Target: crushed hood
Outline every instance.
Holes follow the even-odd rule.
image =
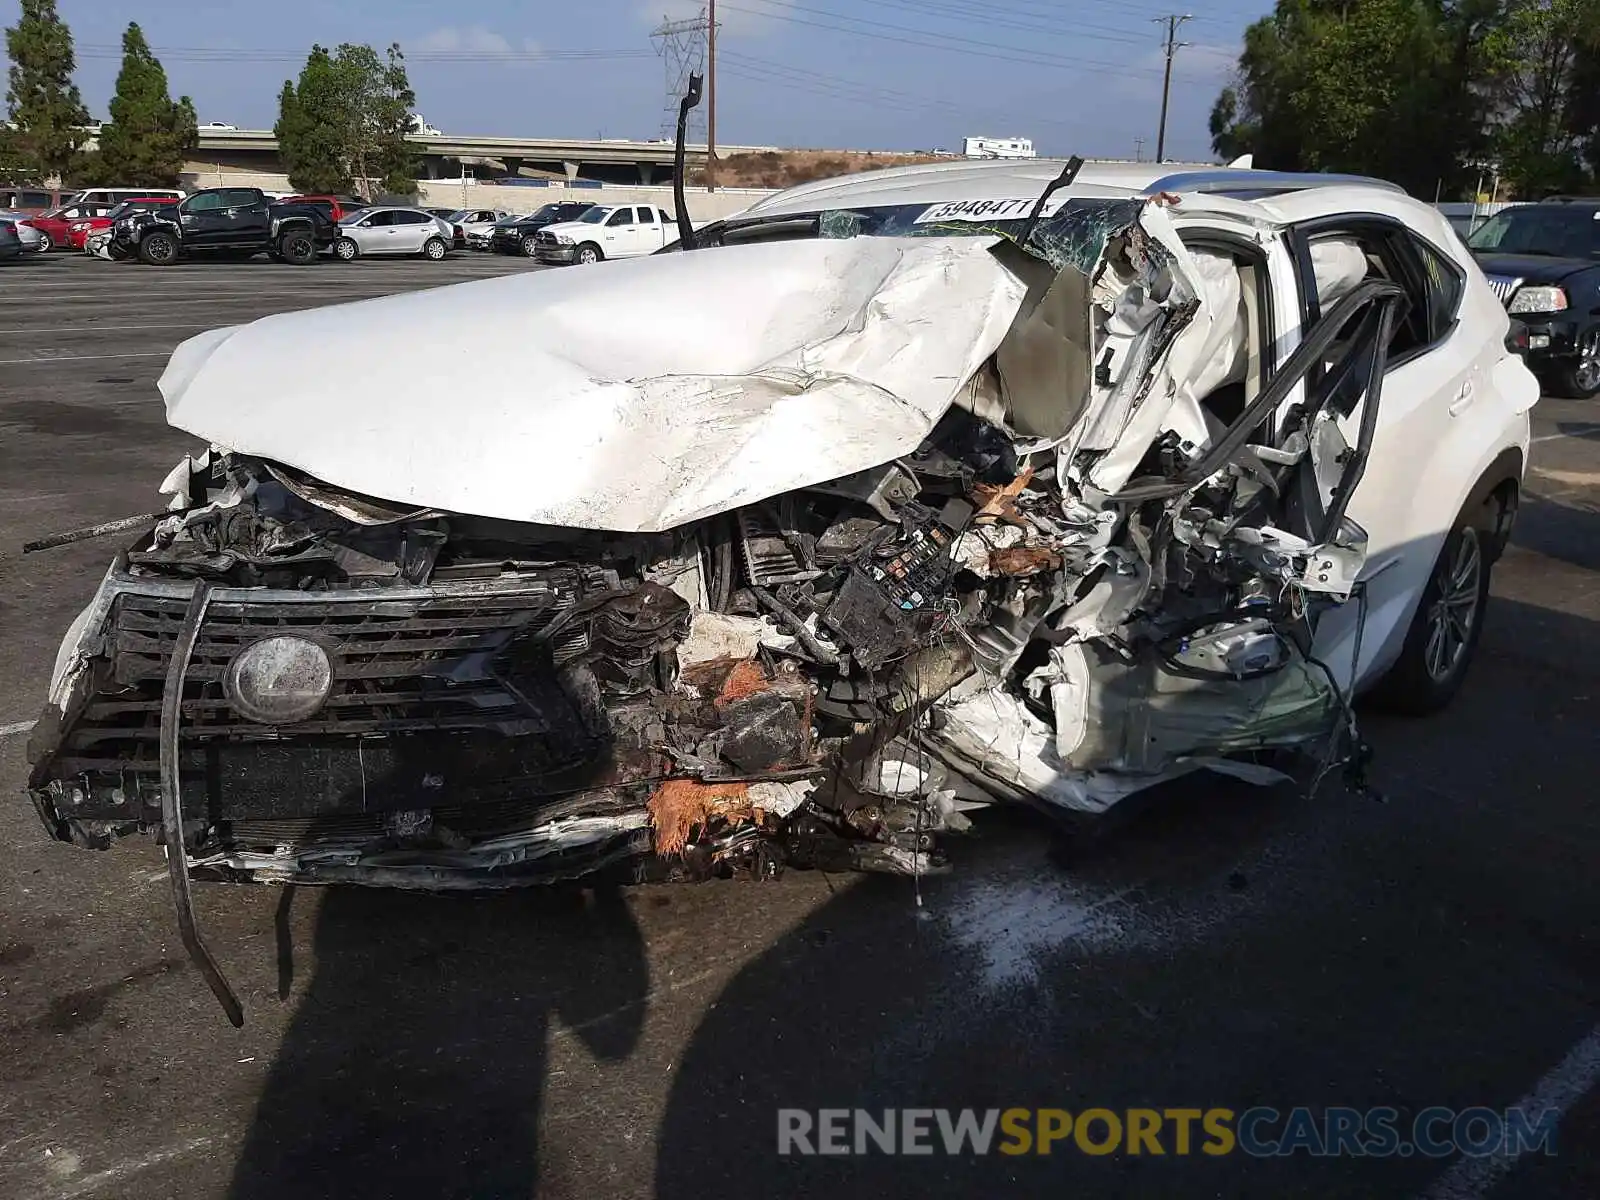
[[[229,449],[282,462],[345,488],[403,503],[522,522],[649,533],[878,465],[914,451],[1004,337],[1026,296],[1026,285],[993,254],[989,238],[866,238],[785,242],[648,257],[565,272],[537,272],[277,316],[201,334],[178,347],[159,382],[171,425]]]

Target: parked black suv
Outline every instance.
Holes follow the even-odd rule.
[[[551,224],[574,220],[595,206],[592,202],[565,201],[546,204],[534,213],[500,222],[495,226],[490,239],[490,247],[495,253],[518,254],[533,258],[535,252],[534,235],[541,229]]]
[[[270,202],[259,188],[220,188],[195,191],[176,207],[131,213],[116,220],[109,249],[113,259],[136,258],[149,265],[169,265],[187,256],[240,258],[266,252],[293,264],[313,263],[320,252],[331,247],[337,235],[337,226],[324,211],[313,205]]]
[[[1526,361],[1548,389],[1570,397],[1587,398],[1600,394],[1600,198],[1558,198],[1505,208],[1473,231],[1466,241],[1497,294],[1512,316],[1526,325]]]

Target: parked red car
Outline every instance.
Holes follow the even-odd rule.
[[[304,194],[285,197],[279,203],[311,205],[325,209],[333,222],[337,224],[347,214],[370,206],[370,202],[354,196],[344,196],[328,194]]]
[[[171,197],[151,197],[147,198],[129,198],[114,207],[68,221],[64,235],[57,239],[57,244],[80,250],[85,249],[87,240],[92,233],[109,228],[116,218],[134,211],[151,210],[175,206],[181,201]],[[39,218],[29,222],[38,227]]]

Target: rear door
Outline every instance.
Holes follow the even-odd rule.
[[[270,216],[264,194],[255,189],[224,189],[222,194],[226,224],[226,245],[243,248],[263,246],[270,236]]]
[[[664,224],[660,221],[658,212],[653,206],[638,206],[637,211],[639,221],[637,227],[637,253],[648,254],[664,245]]]
[[[393,225],[395,252],[409,254],[420,253],[426,241],[438,233],[432,218],[423,212],[408,210],[395,210],[393,214]]]
[[[1344,679],[1370,677],[1387,666],[1398,650],[1436,557],[1479,468],[1472,410],[1490,387],[1485,352],[1499,356],[1504,348],[1481,330],[1464,330],[1459,320],[1467,279],[1451,256],[1397,220],[1362,216],[1323,221],[1297,229],[1293,237],[1303,310],[1308,327],[1331,307],[1330,291],[1347,290],[1359,271],[1364,281],[1385,280],[1401,290],[1383,351],[1382,403],[1372,420],[1371,446],[1358,486],[1348,500],[1348,515],[1366,531],[1365,600],[1360,613],[1338,614],[1318,636],[1318,648]],[[1366,412],[1363,404],[1337,420],[1339,435],[1353,447]],[[1356,615],[1362,616],[1360,665],[1353,664]],[[1328,641],[1342,632],[1351,642],[1334,648]]]

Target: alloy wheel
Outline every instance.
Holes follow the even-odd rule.
[[[1477,530],[1469,526],[1458,530],[1454,550],[1440,564],[1435,573],[1435,598],[1429,611],[1424,660],[1428,675],[1436,681],[1443,681],[1456,671],[1467,652],[1479,614],[1483,566],[1481,543]]]

